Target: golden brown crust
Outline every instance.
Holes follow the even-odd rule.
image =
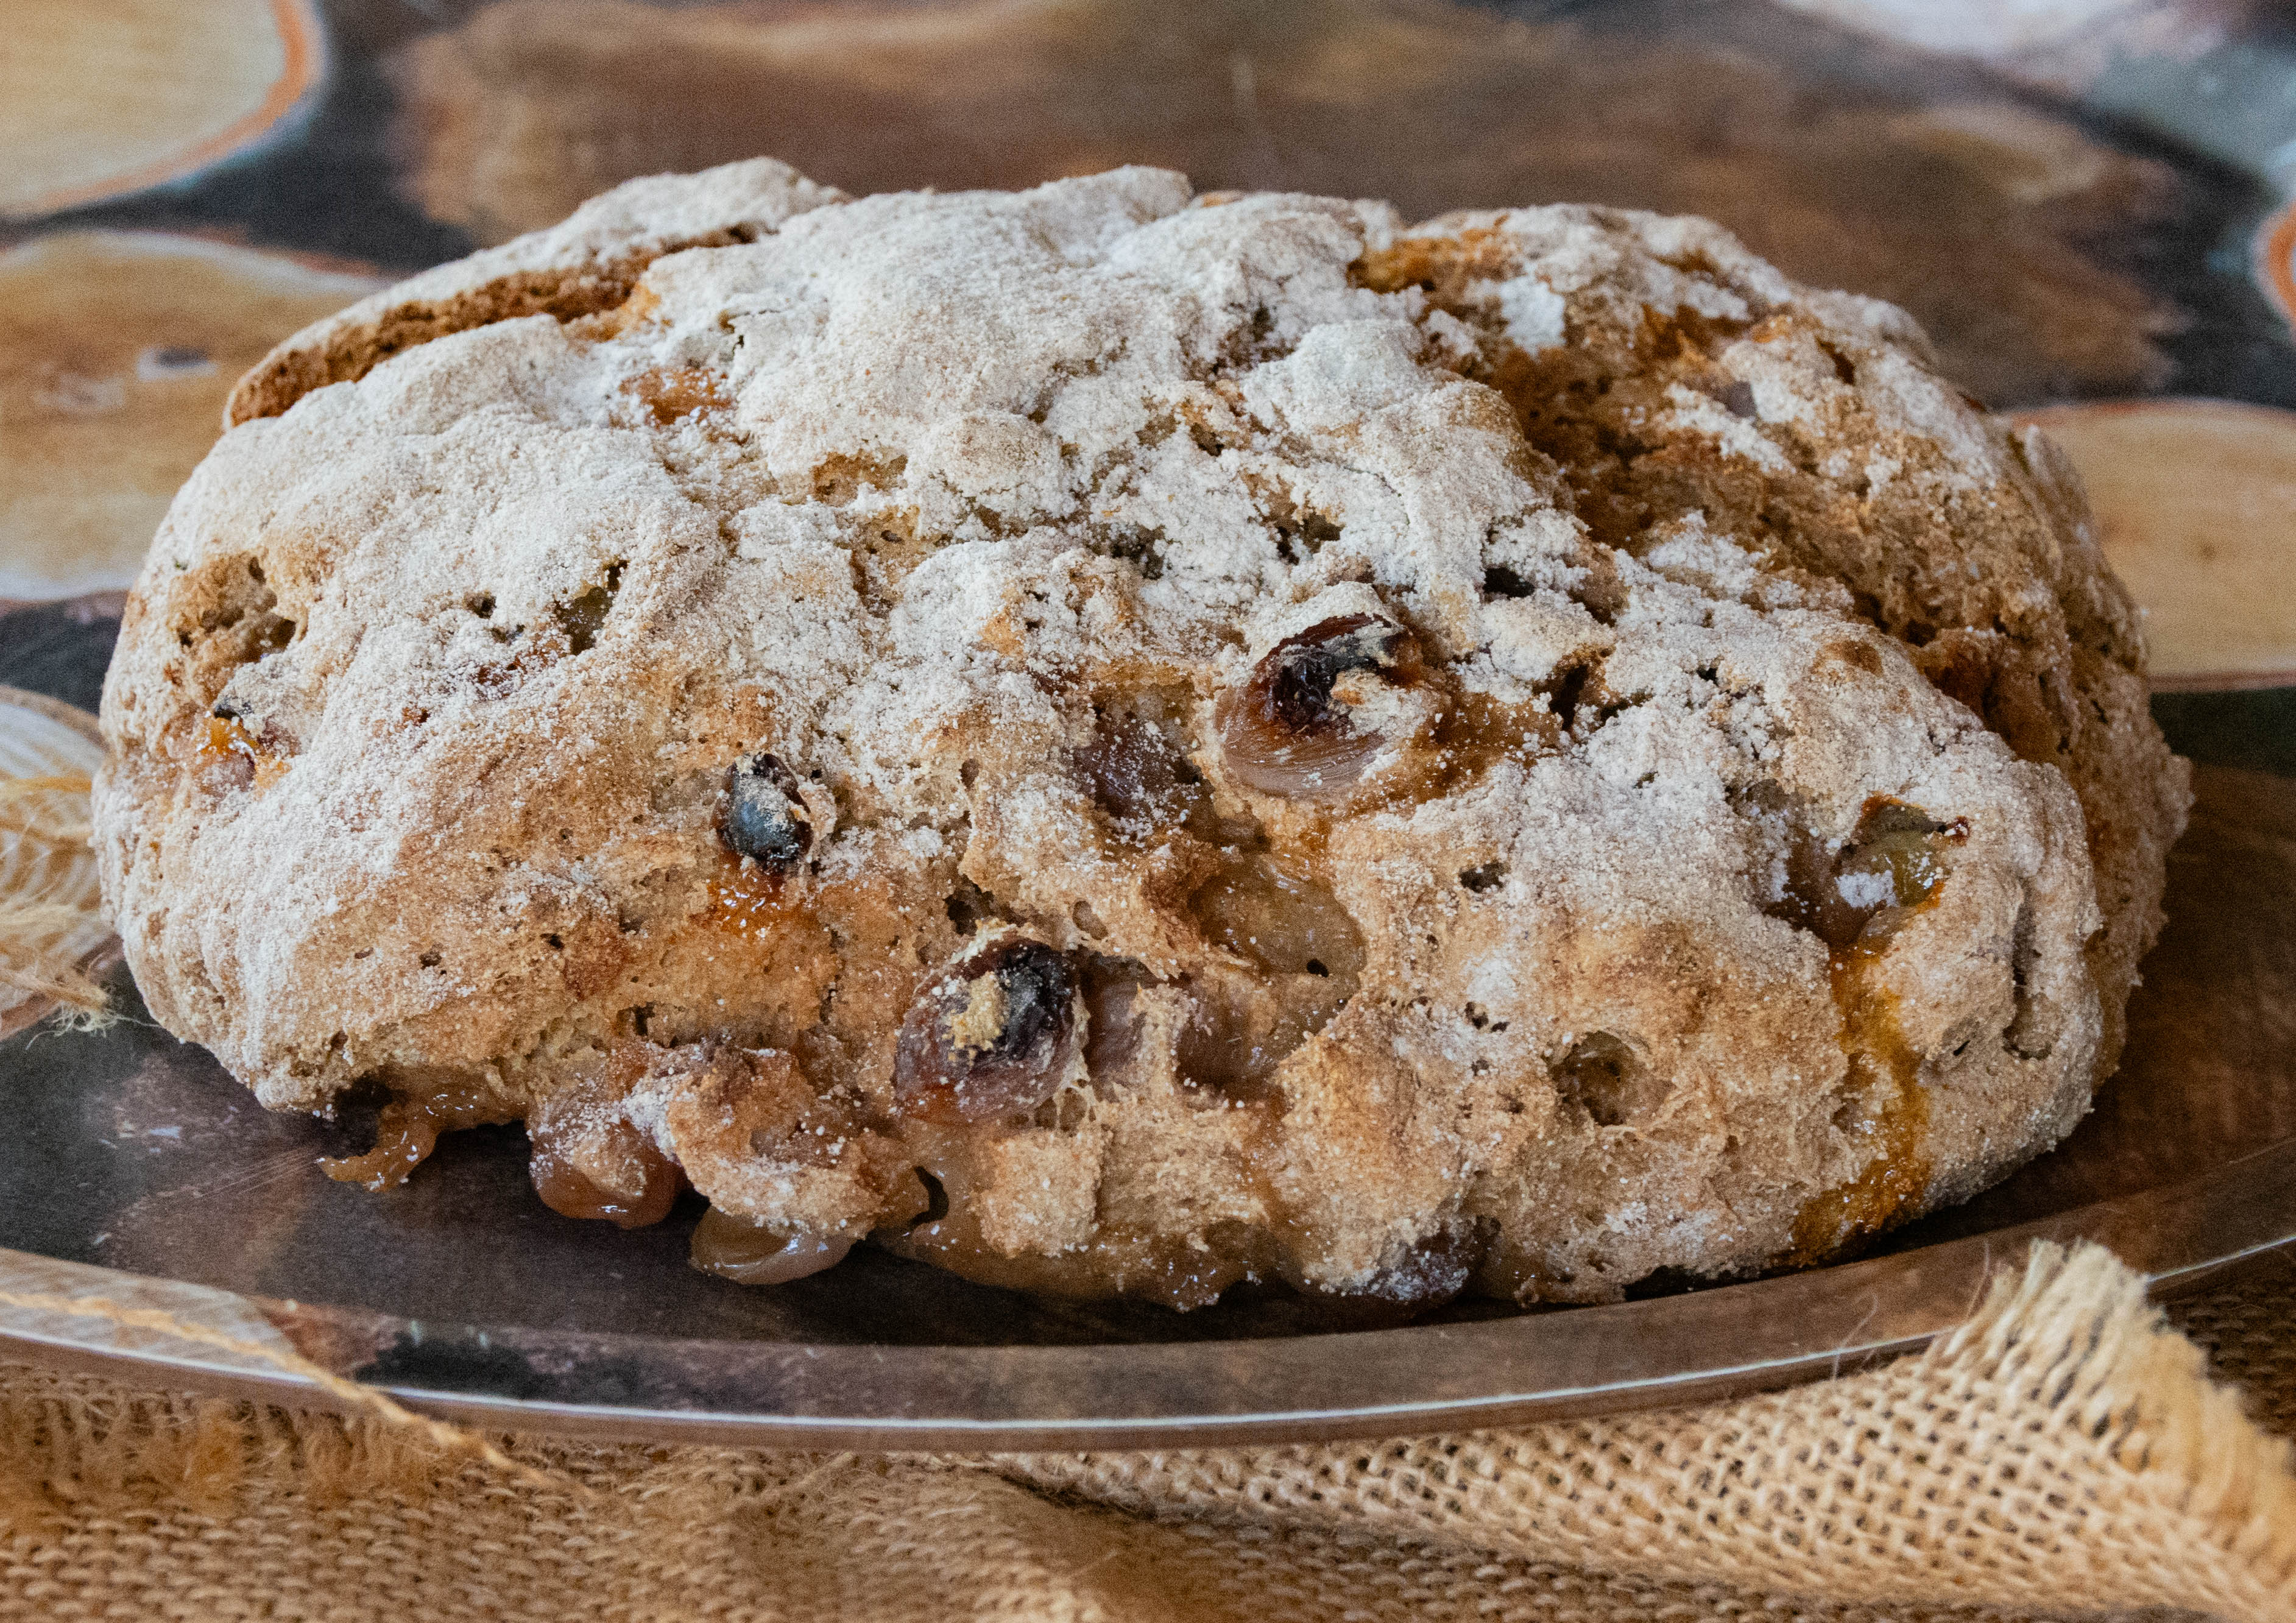
[[[1622,307],[1600,291],[1568,301],[1567,342],[1529,356],[1483,309],[1490,288],[1522,273],[1527,246],[1501,216],[1472,216],[1449,230],[1423,229],[1368,255],[1358,275],[1376,288],[1423,287],[1437,306],[1488,326],[1467,373],[1487,379],[1511,402],[1530,443],[1554,458],[1572,486],[1576,511],[1599,538],[1631,551],[1690,512],[1757,545],[1770,568],[1841,580],[1860,615],[1904,643],[1939,689],[1972,708],[2023,758],[2059,767],[2081,799],[2105,925],[2088,950],[2106,996],[2099,1079],[2118,1062],[2126,991],[2158,931],[2166,850],[2182,824],[2188,775],[2150,723],[2136,615],[2103,558],[2077,473],[2043,434],[2030,429],[1992,435],[1990,479],[1966,479],[1952,444],[1908,422],[1882,422],[1852,388],[1837,392],[1814,417],[1763,428],[1786,455],[1770,463],[1734,455],[1693,426],[1662,427],[1669,387],[1746,399],[1777,364],[1732,348],[1742,343],[1799,358],[1807,373],[1826,365],[1848,385],[1876,335],[1842,331],[1838,316],[1860,305],[1882,314],[1887,337],[1919,346],[1919,333],[1888,307],[1840,298],[1829,321],[1816,309],[1784,309],[1759,318]],[[1701,242],[1685,244],[1678,266],[1732,281]],[[1892,476],[1877,489],[1870,470],[1878,456]]]
[[[115,757],[96,797],[107,891],[153,1013],[215,1051],[273,1107],[317,1109],[371,1077],[445,1120],[526,1114],[553,1205],[622,1220],[655,1208],[665,1157],[726,1213],[825,1260],[862,1235],[997,1284],[1198,1303],[1249,1277],[1414,1307],[1468,1287],[1527,1299],[1604,1300],[1660,1268],[1716,1275],[1818,1258],[1989,1180],[2069,1130],[2110,1053],[2184,791],[2143,709],[2138,646],[2067,480],[1938,381],[1898,312],[1795,287],[1705,222],[1559,207],[1399,228],[1381,206],[1278,195],[1190,200],[1180,176],[1130,169],[1019,193],[888,196],[785,213],[755,241],[656,256],[611,311],[514,313],[433,339],[230,432],[177,501],[130,606],[104,711]],[[386,312],[481,298],[503,267],[466,264],[294,346],[316,367]],[[586,231],[592,263],[619,266],[653,220]],[[567,238],[500,253],[586,275]],[[824,202],[783,170],[774,195]]]

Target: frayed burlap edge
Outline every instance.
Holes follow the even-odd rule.
[[[0,982],[34,1001],[24,1012],[36,1018],[44,1009],[74,1029],[101,1029],[119,1018],[85,956],[59,948],[94,912],[94,896],[58,902],[46,884],[34,883],[35,894],[24,895],[21,880],[0,890]],[[26,777],[0,774],[0,836],[12,873],[22,845],[36,848],[48,861],[31,863],[36,876],[56,862],[86,854],[90,831],[86,819],[93,779],[83,772]]]
[[[2040,1244],[2022,1272],[1999,1275],[1970,1322],[1923,1354],[1882,1369],[1728,1406],[1384,1444],[1132,1455],[1024,1456],[1004,1463],[1029,1480],[1146,1514],[1220,1515],[1351,1526],[1588,1569],[1846,1601],[2001,1605],[2079,1614],[2153,1605],[2204,1609],[2242,1621],[2296,1618],[2296,1487],[2289,1445],[2253,1425],[2237,1392],[2210,1379],[2203,1355],[2145,1300],[2142,1280],[2099,1247]]]
[[[179,1482],[195,1496],[211,1501],[238,1481],[250,1458],[277,1465],[283,1447],[322,1476],[327,1468],[313,1462],[347,1451],[354,1475],[378,1471],[396,1480],[414,1469],[430,1471],[465,1456],[513,1480],[546,1487],[546,1480],[511,1458],[476,1431],[414,1413],[378,1389],[340,1376],[284,1348],[258,1343],[166,1312],[121,1304],[102,1297],[0,1290],[0,1307],[101,1322],[123,1331],[149,1332],[234,1356],[299,1378],[340,1406],[334,1414],[301,1412],[171,1392],[122,1394],[119,1400],[80,1404],[50,1391],[36,1415],[20,1415],[15,1406],[0,1406],[0,1463],[37,1457],[45,1459],[44,1480],[68,1499],[94,1482],[103,1488],[135,1483],[156,1488]],[[223,1430],[232,1415],[243,1417],[247,1448],[226,1447]]]
[[[0,1521],[37,1572],[44,1543],[95,1577],[123,1546],[95,1533],[128,1525],[207,1559],[258,1527],[293,1527],[316,1570],[409,1521],[553,1560],[570,1549],[592,1599],[620,1594],[612,1615],[687,1615],[681,1595],[713,1615],[775,1617],[831,1603],[851,1619],[927,1616],[947,1585],[985,1583],[1010,1603],[995,1616],[1165,1617],[1187,1571],[1218,1563],[1207,1616],[1300,1617],[1300,1576],[1267,1552],[1354,1550],[1367,1571],[1441,1570],[1463,1617],[1488,1581],[1491,1615],[1524,1615],[1500,1593],[1537,1570],[1891,1608],[1992,1607],[2063,1616],[2187,1607],[2241,1623],[2296,1619],[2296,1486],[2287,1443],[2267,1437],[2144,1297],[2142,1281],[2100,1249],[2044,1247],[1995,1283],[1967,1324],[1923,1355],[1874,1371],[1743,1402],[1663,1414],[1374,1444],[1155,1453],[869,1458],[485,1439],[377,1404],[351,1419],[184,1395],[128,1393],[85,1377],[0,1373]],[[1351,1603],[1365,1619],[1425,1615],[1393,1587]],[[552,1596],[536,1576],[509,1616],[547,1615]],[[1078,1611],[1077,1573],[1098,1598]]]

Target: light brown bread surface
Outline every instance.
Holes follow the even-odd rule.
[[[767,1280],[823,1265],[863,1235],[996,1283],[1199,1303],[1247,1277],[1415,1307],[1468,1288],[1527,1299],[1603,1300],[1661,1269],[1711,1276],[1812,1259],[1984,1184],[2063,1135],[2111,1064],[2186,791],[2145,710],[2140,636],[2061,460],[1960,399],[1895,308],[1795,287],[1707,222],[1560,206],[1404,225],[1385,206],[1288,195],[1193,197],[1178,175],[1132,168],[1021,193],[840,198],[764,160],[610,193],[566,226],[438,273],[291,340],[243,384],[234,427],[178,497],[130,606],[103,712],[114,755],[96,794],[107,893],[151,1008],[282,1108],[323,1110],[365,1081],[397,1097],[365,1176],[403,1174],[442,1127],[526,1118],[543,1194],[562,1210],[645,1221],[687,1180],[718,1208],[697,1244],[718,1266]]]

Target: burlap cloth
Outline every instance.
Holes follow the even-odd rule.
[[[0,1619],[709,1619],[1234,1620],[1801,1618],[1848,1620],[2202,1613],[2243,1622],[2296,1619],[2296,1265],[2284,1258],[2161,1313],[2109,1254],[2045,1248],[1997,1283],[1963,1329],[1923,1355],[1795,1391],[1683,1411],[1379,1443],[1189,1452],[1013,1456],[823,1455],[474,1437],[387,1410],[348,1420],[0,1365]]]

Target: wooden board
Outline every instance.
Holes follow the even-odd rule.
[[[2022,414],[2020,420],[2038,424],[2070,455],[2087,488],[2108,558],[2145,612],[2155,686],[2169,690],[2260,687],[2296,684],[2296,412],[2231,402],[2174,398],[2062,406]]]
[[[32,216],[149,186],[191,172],[262,138],[285,118],[318,78],[324,57],[318,21],[305,0],[29,0],[10,7],[4,40],[0,40],[0,215]]]
[[[96,231],[47,235],[0,254],[0,600],[68,597],[129,586],[172,496],[221,431],[222,405],[234,380],[279,340],[382,284],[374,279],[199,238],[162,234]]]

